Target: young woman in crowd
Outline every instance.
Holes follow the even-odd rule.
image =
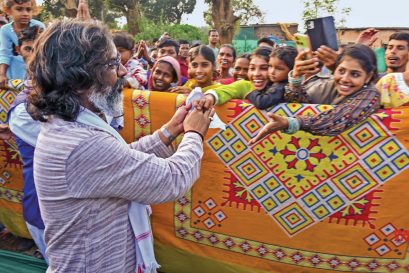
[[[251,54],[247,53],[243,53],[237,57],[234,65],[233,74],[234,81],[242,80],[248,80],[248,73],[249,65],[251,57]]]
[[[199,87],[201,88],[203,92],[216,87],[220,85],[219,83],[213,81],[213,75],[216,70],[215,56],[212,49],[205,45],[196,46],[189,51],[189,64],[188,73],[190,78],[183,86],[179,86],[171,89],[171,92],[182,93],[187,94],[191,92],[194,88]]]
[[[380,94],[373,84],[377,76],[376,57],[372,49],[367,46],[360,44],[356,44],[351,46],[346,47],[344,52],[337,57],[333,78],[327,81],[334,81],[335,90],[332,101],[328,104],[335,105],[334,108],[313,116],[308,116],[284,117],[269,113],[271,119],[250,143],[251,145],[265,136],[278,130],[282,130],[286,133],[292,134],[300,130],[306,131],[318,135],[326,135],[331,136],[339,134],[362,121],[379,109],[380,105]],[[303,103],[316,103],[305,91],[301,83],[302,77],[295,78],[289,76],[289,87],[286,91],[285,100]],[[317,62],[312,66],[307,66],[303,69],[317,70]],[[298,62],[305,57],[306,52],[301,52],[297,57]],[[317,92],[323,92],[323,96],[325,90],[317,90]]]
[[[232,45],[228,44],[223,44],[220,48],[217,57],[218,73],[218,77],[217,81],[221,83],[222,84],[229,84],[233,82],[234,82],[234,80],[233,76],[230,71],[232,68],[234,64],[236,57],[236,51],[234,47]]]
[[[142,64],[137,58],[133,58],[135,45],[135,42],[132,36],[127,33],[123,32],[117,32],[119,33],[114,33],[113,38],[114,43],[121,58],[121,64],[127,69],[127,73],[125,77],[126,82],[126,86],[131,88],[143,90],[147,82],[147,73]]]
[[[152,69],[152,75],[149,80],[148,86],[148,90],[157,91],[168,92],[170,88],[181,85],[181,75],[180,66],[177,60],[170,56],[166,56],[157,60],[154,65]]]
[[[26,72],[25,64],[23,58],[19,55],[14,55],[13,52],[14,46],[18,44],[18,36],[22,30],[28,27],[36,25],[43,29],[46,28],[42,22],[32,19],[32,16],[39,13],[35,0],[5,0],[2,7],[4,12],[11,17],[12,17],[13,21],[1,27],[0,32],[0,87],[6,84],[8,79],[24,79]],[[69,49],[69,45],[67,45],[67,49]]]
[[[211,103],[222,104],[230,100],[239,98],[243,99],[247,99],[259,109],[265,109],[284,101],[283,100],[285,86],[288,82],[287,79],[289,71],[292,70],[297,52],[295,48],[289,46],[286,46],[273,49],[265,47],[257,48],[251,57],[248,74],[249,81],[238,81],[230,85],[225,86],[221,86],[207,92],[207,98]]]

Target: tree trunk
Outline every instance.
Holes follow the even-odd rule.
[[[128,31],[131,35],[135,35],[139,33],[140,33],[140,26],[139,24],[141,16],[140,8],[139,3],[135,3],[135,6],[134,6],[126,11],[124,11],[124,14],[127,20],[128,30]]]
[[[220,43],[223,44],[227,43],[231,44],[234,35],[234,31],[236,23],[240,18],[234,15],[233,10],[232,4],[232,0],[212,0],[212,16],[214,27],[218,30],[220,37]]]

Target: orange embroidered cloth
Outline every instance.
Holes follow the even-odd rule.
[[[200,179],[184,197],[174,202],[153,206],[152,222],[155,240],[156,254],[163,272],[384,272],[409,272],[409,258],[407,252],[407,243],[396,237],[396,231],[409,229],[409,217],[405,215],[409,202],[406,178],[409,166],[408,137],[409,108],[400,108],[381,111],[361,124],[336,137],[321,137],[302,132],[290,136],[279,132],[268,137],[249,148],[246,143],[261,127],[266,119],[266,114],[241,101],[232,101],[216,108],[218,114],[228,125],[224,132],[213,129],[207,135]],[[128,142],[157,129],[170,118],[183,98],[172,94],[134,91],[126,93],[124,136]],[[291,104],[281,104],[270,111],[283,115],[312,114],[327,110],[330,106]]]
[[[22,212],[23,181],[22,172],[22,162],[14,138],[6,141],[0,140],[0,223],[4,225],[9,231],[18,236],[26,238],[31,238],[31,237],[26,227]],[[22,86],[22,80],[13,80],[8,83],[14,90],[0,90],[0,123],[6,123],[7,117],[7,113],[19,90]]]
[[[409,108],[405,107],[380,111],[361,124],[336,137],[320,137],[301,132],[294,135],[287,135],[280,132],[267,137],[252,147],[246,145],[248,139],[256,133],[265,121],[267,114],[238,99],[216,108],[218,115],[227,125],[227,130],[210,129],[207,135],[200,179],[186,195],[177,201],[153,206],[152,222],[155,241],[155,250],[162,272],[296,272],[409,272],[409,258],[407,252],[408,243],[395,237],[398,230],[409,230],[407,182],[409,162]],[[157,129],[167,122],[184,100],[182,95],[131,90],[124,90],[125,126],[121,133],[128,143]],[[21,201],[22,178],[19,159],[13,149],[5,148],[2,152],[2,165],[0,185],[0,221],[8,224],[16,234],[22,234],[26,231],[21,215]],[[281,104],[270,111],[284,115],[312,114],[327,110],[329,106],[290,104]],[[3,193],[15,191],[16,195]]]

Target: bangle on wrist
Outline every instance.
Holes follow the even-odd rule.
[[[203,142],[204,140],[204,136],[199,132],[195,130],[189,130],[185,131],[185,134],[189,132],[192,132],[198,134],[201,138]]]
[[[289,72],[288,77],[288,82],[291,84],[295,85],[299,85],[303,82],[304,78],[304,76],[303,75],[299,77],[295,78],[293,76],[293,70]]]
[[[289,117],[287,117],[288,124],[288,128],[283,130],[282,131],[287,134],[293,134],[300,130],[300,123],[297,118]]]

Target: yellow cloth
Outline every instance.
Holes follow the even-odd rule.
[[[403,73],[389,73],[383,77],[379,80],[376,86],[381,93],[381,103],[384,107],[388,108],[393,107],[398,107],[408,102],[409,102],[409,86],[405,82],[403,75]]]
[[[186,87],[190,88],[192,91],[196,86],[197,88],[197,83],[195,79],[190,79],[183,85]],[[202,88],[202,92],[205,92],[211,89],[213,89],[221,85],[222,84],[215,82],[211,82],[213,83],[209,86],[205,86],[207,87]]]

